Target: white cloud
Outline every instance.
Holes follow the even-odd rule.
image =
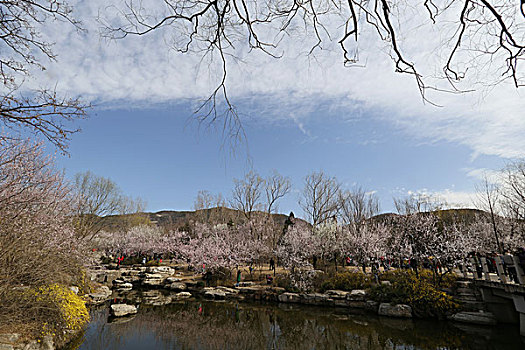
[[[471,208],[475,207],[476,196],[476,192],[464,191],[458,191],[454,189],[445,189],[436,191],[432,191],[427,189],[421,189],[416,191],[406,191],[407,196],[408,195],[420,196],[424,199],[428,199],[430,203],[442,203],[444,207],[449,209],[456,208]]]
[[[482,168],[476,169],[465,169],[467,176],[475,179],[476,181],[481,182],[486,178],[489,183],[498,184],[502,184],[504,180],[504,174],[500,171],[492,169]]]
[[[444,107],[423,104],[413,77],[394,73],[393,61],[379,49],[385,45],[376,41],[370,28],[363,25],[360,40],[361,60],[366,67],[343,68],[342,55],[335,39],[328,43],[311,58],[303,54],[309,42],[291,37],[283,37],[284,56],[277,60],[258,52],[247,53],[246,46],[240,45],[236,54],[240,59],[231,62],[228,68],[228,87],[233,100],[256,106],[258,116],[271,120],[291,118],[305,134],[310,135],[302,119],[314,113],[323,114],[318,109],[321,104],[347,111],[342,117],[349,114],[364,116],[373,114],[382,121],[399,127],[416,139],[423,141],[446,141],[461,144],[470,148],[474,155],[484,154],[510,158],[523,156],[525,149],[525,98],[509,83],[503,83],[495,87],[480,87],[479,92],[460,94],[432,94],[431,99]],[[219,74],[217,57],[207,57],[202,63],[197,55],[184,55],[169,49],[166,43],[170,38],[170,32],[160,31],[141,37],[130,37],[117,41],[105,41],[98,36],[98,24],[95,20],[99,10],[107,8],[109,1],[76,1],[77,14],[83,21],[88,33],[77,33],[66,23],[55,23],[46,29],[56,43],[55,50],[59,57],[58,63],[52,63],[35,84],[56,83],[58,90],[73,95],[81,95],[107,108],[153,105],[162,103],[207,97],[217,83]],[[423,18],[427,25],[430,21],[419,14],[420,7],[409,8],[398,9],[403,16],[406,31],[400,33],[400,38],[410,60],[416,62],[427,77],[437,73],[437,62],[445,56],[442,40],[454,27],[424,25],[416,20]],[[476,67],[469,67],[474,77],[496,73],[494,69],[488,72],[476,71]],[[335,38],[340,37],[340,28],[334,26]],[[444,84],[439,80],[429,80],[438,84]]]

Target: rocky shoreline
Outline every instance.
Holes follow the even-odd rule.
[[[280,287],[252,282],[242,282],[236,287],[219,286],[207,288],[198,276],[184,273],[181,269],[165,266],[158,267],[134,267],[117,270],[92,270],[91,279],[96,282],[105,284],[92,293],[85,296],[89,304],[95,305],[104,303],[108,300],[113,299],[129,302],[133,305],[139,305],[143,303],[151,305],[166,305],[172,302],[191,297],[215,300],[233,300],[262,301],[308,305],[346,308],[350,310],[362,310],[386,317],[409,318],[415,317],[412,308],[408,305],[402,304],[380,303],[369,299],[366,290],[356,289],[351,291],[333,290],[328,290],[323,293],[291,293]],[[481,325],[493,325],[497,322],[492,314],[481,309],[467,308],[447,318],[453,322],[471,323]],[[459,281],[459,290],[463,293],[458,297],[464,297],[468,290],[468,282]]]
[[[358,289],[350,291],[328,290],[323,293],[291,293],[280,287],[248,281],[240,282],[238,286],[232,287],[225,286],[207,287],[199,275],[188,273],[178,266],[161,266],[145,267],[141,266],[125,268],[118,270],[99,267],[89,271],[90,280],[99,286],[92,292],[83,296],[89,306],[109,304],[112,322],[127,322],[133,318],[141,304],[156,306],[160,306],[190,298],[201,298],[212,300],[262,301],[293,304],[345,308],[351,311],[361,311],[386,317],[401,318],[414,318],[413,309],[409,305],[401,304],[380,303],[369,299],[366,290]],[[459,299],[467,300],[465,309],[448,317],[449,321],[482,325],[493,325],[497,322],[492,314],[478,308],[468,308],[469,304],[479,306],[475,301],[475,294],[469,287],[469,282],[458,281]],[[23,341],[18,333],[0,335],[0,350],[52,350],[56,348],[52,338],[47,336],[40,340]]]

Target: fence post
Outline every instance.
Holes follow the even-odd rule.
[[[462,273],[464,278],[465,278],[469,277],[467,275],[467,270],[466,263],[467,262],[463,261],[460,266],[460,270]]]
[[[494,258],[496,263],[496,267],[499,279],[504,283],[507,283],[507,276],[505,275],[502,263],[502,259],[504,259],[499,255]]]
[[[525,275],[523,270],[520,264],[519,258],[516,256],[512,255],[512,259],[514,263],[514,265],[516,272],[518,281],[520,285],[525,285]]]
[[[478,272],[478,265],[476,257],[471,257],[471,261],[473,270],[473,279],[479,279]]]
[[[481,262],[484,276],[484,279],[487,281],[491,281],[490,276],[486,257],[480,257]]]

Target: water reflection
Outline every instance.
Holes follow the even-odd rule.
[[[113,350],[148,349],[332,349],[475,349],[521,349],[525,348],[516,326],[505,326],[490,328],[421,320],[405,320],[377,317],[369,315],[348,314],[347,310],[284,305],[197,301],[177,302],[161,306],[150,306],[142,304],[137,315],[128,319],[108,320],[108,308],[103,308],[92,311],[92,322],[81,339],[66,349],[109,349]]]

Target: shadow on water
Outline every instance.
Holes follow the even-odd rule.
[[[83,335],[67,346],[65,350],[82,349],[140,350],[157,349],[349,349],[471,349],[475,350],[494,349],[525,349],[525,343],[516,325],[499,325],[495,327],[486,327],[425,320],[407,320],[377,317],[369,314],[349,314],[347,310],[294,305],[250,303],[218,302],[192,300],[161,306],[150,306],[142,304],[136,316],[123,319],[108,319],[108,307],[92,310],[92,321]]]

